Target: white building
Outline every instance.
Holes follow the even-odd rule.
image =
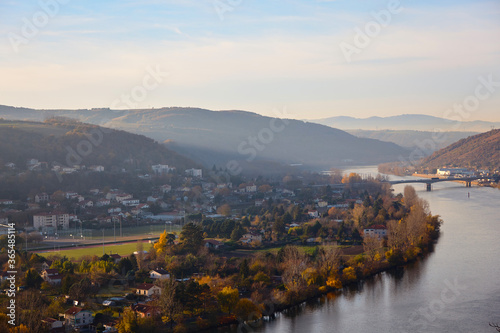
[[[125,206],[130,207],[134,207],[138,205],[140,204],[138,203],[140,203],[138,199],[127,199],[120,202]]]
[[[159,280],[165,279],[169,279],[170,277],[170,275],[166,270],[157,268],[159,269],[157,269],[151,270],[149,273],[151,279],[161,279]]]
[[[197,169],[191,168],[193,169],[189,169],[185,170],[186,175],[193,177],[202,177],[202,169]]]
[[[387,236],[387,228],[384,226],[380,225],[376,225],[369,228],[364,229],[364,237],[376,237],[379,239],[383,238],[383,237]]]
[[[33,216],[33,225],[36,230],[48,228],[65,229],[69,229],[69,214],[63,213],[40,213]]]
[[[472,176],[474,175],[474,171],[470,171],[469,169],[465,168],[441,168],[437,170],[437,174],[440,176],[456,176],[460,175],[467,176]]]
[[[63,316],[65,320],[65,324],[66,328],[74,329],[90,325],[93,321],[93,317],[92,312],[78,307],[73,307],[64,312]]]
[[[156,295],[160,295],[161,293],[161,288],[152,284],[146,283],[145,283],[138,285],[136,288],[136,294],[151,297],[149,296]]]
[[[174,167],[170,167],[167,165],[157,164],[159,165],[152,165],[152,169],[155,174],[160,175],[170,173],[174,171],[175,169]]]

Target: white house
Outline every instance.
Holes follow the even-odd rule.
[[[126,199],[121,202],[124,206],[129,207],[133,207],[139,205],[139,200],[137,199]]]
[[[44,269],[42,272],[41,276],[43,280],[51,284],[52,285],[57,285],[61,284],[62,280],[62,276],[57,269]]]
[[[161,293],[161,288],[152,284],[146,283],[145,283],[138,285],[136,288],[136,294],[150,297],[151,296],[156,295],[160,295]]]
[[[63,316],[65,320],[65,324],[66,328],[74,329],[78,328],[92,324],[93,320],[93,316],[91,311],[83,309],[79,307],[73,307],[64,312]]]
[[[319,216],[319,214],[317,210],[312,210],[314,211],[309,211],[308,213],[309,217],[314,218],[318,218]]]
[[[1,199],[0,201],[0,205],[11,205],[13,204],[13,200],[7,199]]]
[[[383,238],[383,237],[387,236],[387,229],[385,226],[381,225],[377,225],[366,228],[365,228],[363,232],[365,237],[376,237],[379,239]]]
[[[248,234],[244,234],[240,240],[241,242],[246,243],[250,243],[256,241],[262,242],[262,235],[255,233],[246,233]]]
[[[252,193],[257,192],[257,186],[254,184],[248,184],[250,185],[246,185],[245,191],[248,193]]]
[[[149,273],[151,279],[169,279],[170,277],[170,275],[166,270],[158,268],[157,269],[151,270]]]

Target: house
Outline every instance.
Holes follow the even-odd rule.
[[[46,319],[42,319],[42,322],[46,331],[53,333],[65,333],[64,322],[53,318],[44,318]]]
[[[111,201],[112,200],[108,199],[103,198],[98,200],[97,201],[95,204],[97,207],[101,207],[110,205]]]
[[[81,202],[80,201],[79,206],[82,208],[89,208],[94,207],[94,202],[91,200],[85,200]]]
[[[65,320],[65,325],[67,329],[75,329],[92,324],[93,320],[93,316],[91,311],[83,309],[79,307],[72,307],[64,312],[63,316]]]
[[[363,232],[365,238],[366,237],[376,237],[379,239],[383,238],[383,237],[387,236],[387,229],[385,226],[381,225],[376,225],[368,228],[365,228]]]
[[[216,240],[210,239],[206,239],[205,241],[204,239],[205,247],[209,248],[207,249],[212,249],[217,250],[223,247],[224,245],[224,243]]]
[[[257,192],[257,186],[254,184],[248,184],[247,186],[246,184],[245,191],[248,193],[252,193]]]
[[[139,317],[143,318],[156,316],[160,314],[160,310],[158,307],[150,306],[152,305],[138,303],[131,306],[131,308]]]
[[[126,200],[132,199],[134,197],[130,194],[118,194],[120,195],[116,195],[115,200],[120,203],[121,203]]]
[[[172,188],[171,185],[165,184],[166,185],[162,185],[160,188],[160,191],[164,194],[170,192]]]
[[[61,275],[57,269],[44,269],[41,275],[42,279],[52,285],[60,285],[62,281],[63,276]]]
[[[169,279],[170,277],[170,275],[166,270],[158,268],[157,269],[151,270],[149,273],[151,279]]]
[[[121,202],[124,206],[129,207],[134,207],[140,204],[138,199],[125,199],[127,200],[122,200]]]
[[[109,257],[111,257],[113,260],[116,265],[122,258],[120,255],[116,254],[110,254]]]
[[[49,201],[50,198],[48,194],[46,193],[40,193],[35,195],[34,199],[36,203],[45,202]]]
[[[319,216],[319,214],[317,210],[312,210],[314,211],[309,211],[308,214],[309,217],[314,218],[318,218]]]
[[[262,235],[255,233],[246,233],[248,234],[244,234],[240,240],[241,242],[246,243],[251,243],[255,241],[257,241],[261,242],[262,240]]]
[[[156,295],[160,295],[161,293],[161,288],[152,284],[146,283],[145,283],[138,285],[136,288],[136,294],[150,297],[151,296]]]
[[[13,169],[17,166],[13,163],[11,162],[7,163],[4,165],[9,168]]]
[[[13,200],[7,199],[0,199],[0,205],[11,205],[13,204]]]

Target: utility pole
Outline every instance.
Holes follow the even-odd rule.
[[[114,242],[116,242],[116,229],[115,224],[116,226],[116,221],[117,220],[113,219],[114,233]]]

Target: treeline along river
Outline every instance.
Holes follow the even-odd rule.
[[[500,189],[478,187],[466,188],[464,184],[448,182],[434,184],[432,192],[426,192],[424,184],[414,185],[420,197],[428,200],[433,215],[440,215],[444,221],[441,231],[441,236],[433,252],[423,259],[402,269],[386,272],[364,282],[358,289],[344,289],[341,293],[328,295],[280,314],[274,319],[249,331],[267,333],[293,333],[376,332],[393,333],[416,332],[492,332],[496,330],[488,326],[490,322],[500,323]],[[348,170],[365,174],[376,174],[376,167]],[[405,185],[394,186],[395,193],[402,192]],[[390,176],[392,180],[406,178]]]

